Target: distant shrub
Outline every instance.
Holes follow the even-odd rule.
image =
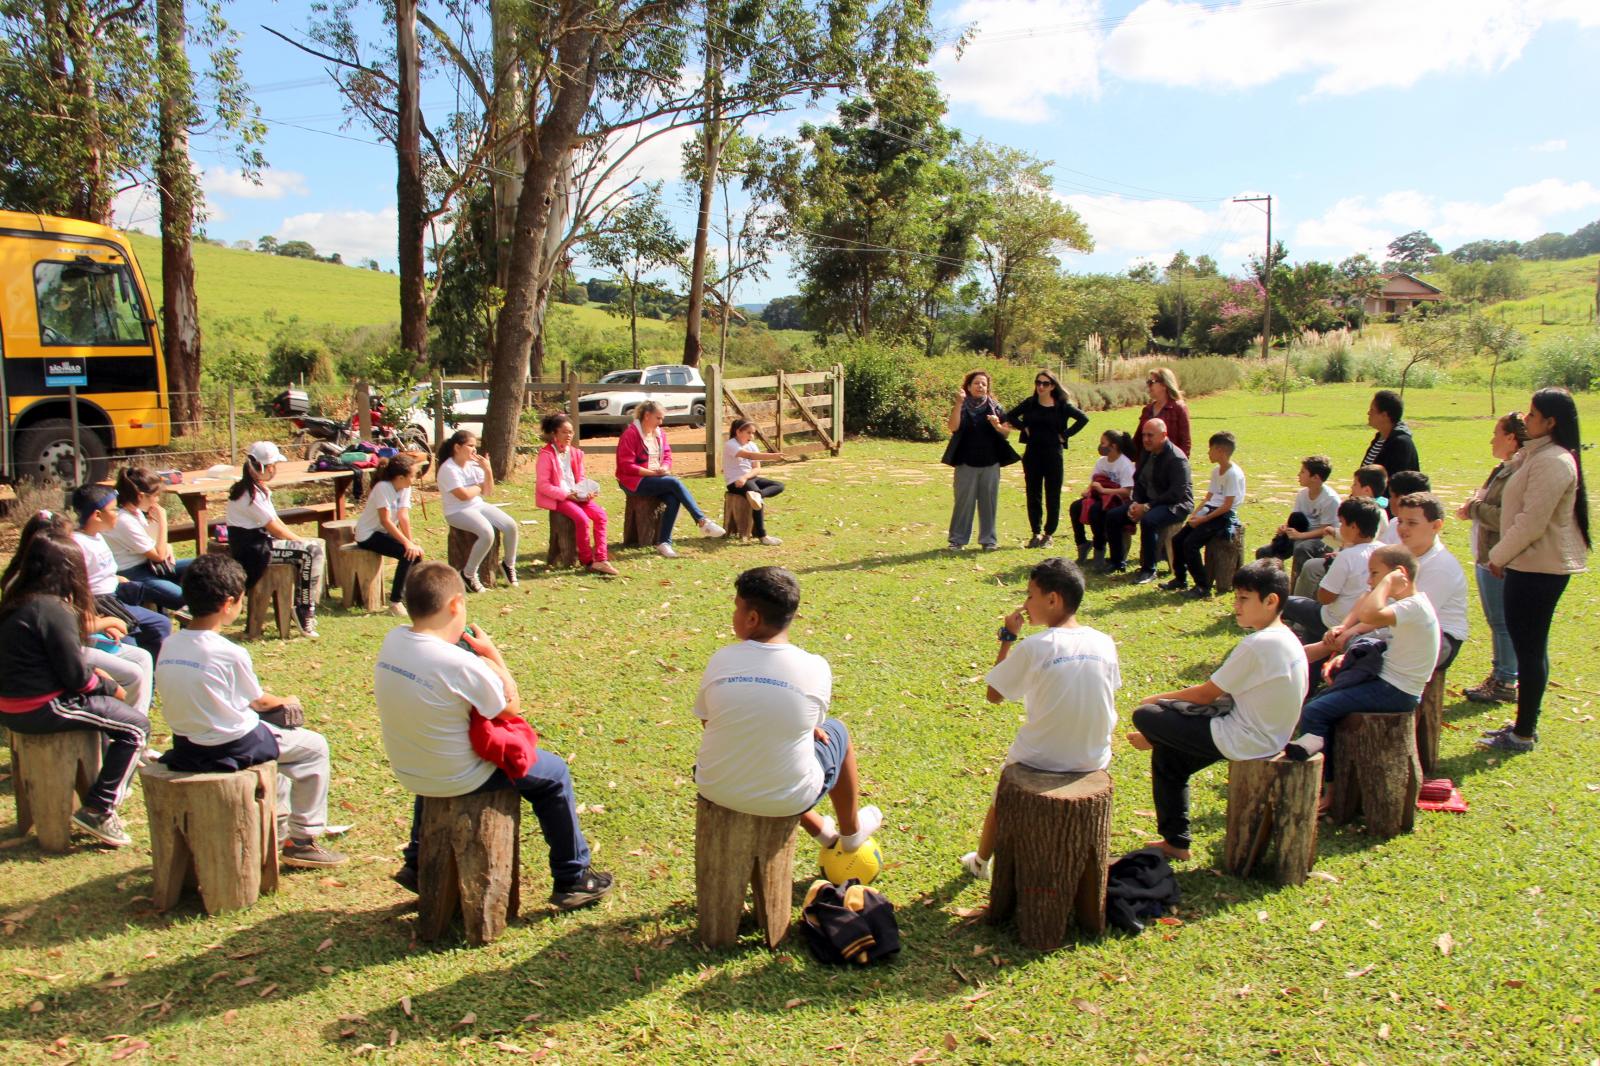
[[[1562,386],[1574,391],[1592,390],[1600,380],[1600,329],[1586,334],[1566,334],[1551,337],[1536,348],[1524,371],[1528,384],[1534,388]]]
[[[334,358],[323,338],[296,322],[292,322],[280,330],[268,346],[267,355],[269,374],[273,384],[285,385],[303,380],[309,383],[332,384],[337,378]]]

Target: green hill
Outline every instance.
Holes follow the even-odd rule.
[[[1486,305],[1485,311],[1500,318],[1530,337],[1589,329],[1595,324],[1597,273],[1600,269],[1600,254],[1566,260],[1530,260],[1522,262],[1520,274],[1527,288],[1526,297]],[[1442,279],[1436,276],[1420,275],[1434,285],[1443,285]]]

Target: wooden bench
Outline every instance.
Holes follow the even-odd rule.
[[[1335,824],[1344,824],[1362,815],[1368,833],[1385,839],[1413,829],[1422,771],[1416,745],[1416,730],[1412,713],[1354,713],[1339,721],[1335,731],[1328,786],[1330,790],[1329,814]]]
[[[346,610],[358,605],[367,610],[376,611],[383,606],[383,588],[386,557],[372,551],[357,547],[353,542],[342,545],[335,555],[341,558],[340,568],[342,572],[343,605]],[[333,556],[329,557],[329,567],[333,566]]]
[[[72,817],[101,771],[101,734],[94,730],[73,730],[48,734],[28,734],[10,732],[11,763],[19,835],[25,835],[30,827],[34,829],[42,852],[64,853],[70,845]]]
[[[1270,850],[1273,854],[1273,877],[1280,885],[1302,885],[1315,861],[1319,801],[1325,761],[1320,752],[1305,761],[1294,761],[1279,753],[1271,758],[1229,762],[1227,821],[1223,867],[1234,876],[1247,877],[1257,870]]]
[[[572,568],[579,564],[577,545],[576,525],[570,517],[551,510],[549,514],[549,537],[546,562],[550,568]]]
[[[278,509],[278,518],[288,526],[316,522],[320,524],[334,519],[336,515],[336,504],[332,502],[319,503]],[[195,540],[196,527],[192,521],[168,523],[168,541]],[[211,518],[206,521],[211,535],[215,539],[218,530],[227,526],[223,518]]]
[[[1205,567],[1210,586],[1217,593],[1226,593],[1232,590],[1233,578],[1239,567],[1244,553],[1245,535],[1243,524],[1236,523],[1231,537],[1213,539],[1206,544],[1203,553]]]
[[[151,762],[139,768],[149,823],[154,883],[152,899],[156,909],[165,911],[177,903],[186,887],[197,887],[206,914],[215,914],[249,907],[263,894],[277,891],[279,846],[275,807],[277,778],[275,761],[232,773],[185,773]]]
[[[1426,776],[1434,775],[1438,764],[1440,742],[1443,726],[1443,705],[1447,682],[1445,672],[1436,670],[1431,676],[1421,696],[1416,712],[1416,746],[1422,773]]]
[[[735,536],[742,540],[748,540],[753,536],[754,520],[754,509],[748,498],[741,493],[725,493],[722,523],[726,530],[728,536]]]
[[[636,546],[653,547],[658,541],[660,520],[666,505],[661,497],[627,494],[626,501],[622,543],[624,547]]]
[[[1047,773],[1014,762],[1003,770],[995,798],[996,835],[990,901],[985,920],[998,925],[1015,916],[1019,940],[1028,947],[1048,951],[1062,946],[1074,921],[1081,931],[1095,935],[1104,932],[1106,883],[1108,874],[1113,790],[1111,778],[1105,771],[1065,774]]]
[[[798,838],[799,816],[765,817],[738,813],[698,796],[696,808],[695,850],[696,898],[700,941],[710,948],[730,947],[736,940],[747,886],[753,891],[755,914],[769,948],[776,948],[788,932],[792,910],[794,857]]]
[[[344,587],[344,565],[350,560],[340,552],[343,547],[354,543],[357,519],[331,519],[318,522],[318,535],[325,545],[326,583],[329,587]]]
[[[247,590],[246,639],[259,640],[263,633],[268,610],[274,613],[279,639],[288,640],[292,627],[298,624],[294,609],[294,602],[297,573],[295,567],[285,563],[271,563],[258,581]]]
[[[464,570],[478,537],[471,532],[450,526],[447,540],[447,559],[450,566],[458,571]],[[499,531],[494,530],[491,549],[479,567],[478,578],[485,589],[493,589],[500,580],[501,538]]]
[[[459,911],[468,943],[478,946],[495,940],[519,911],[520,827],[521,795],[513,788],[449,798],[424,797],[419,835],[418,874],[419,902],[418,938],[429,942],[441,936]]]

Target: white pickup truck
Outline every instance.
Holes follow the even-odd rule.
[[[581,396],[578,405],[584,425],[599,424],[622,425],[633,420],[635,407],[647,400],[654,400],[662,405],[668,423],[704,425],[707,407],[703,380],[696,368],[680,365],[655,365],[636,370],[620,370],[604,375],[598,383],[615,388]],[[677,392],[663,393],[652,391],[657,386],[698,386],[701,391],[694,393]]]

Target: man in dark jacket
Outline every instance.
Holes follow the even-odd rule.
[[[1403,423],[1403,399],[1393,390],[1380,390],[1372,398],[1367,417],[1368,423],[1375,431],[1375,435],[1366,452],[1361,465],[1377,464],[1383,467],[1391,477],[1401,471],[1415,471],[1421,469],[1417,450],[1409,430]]]
[[[1119,530],[1124,522],[1138,523],[1140,533],[1140,568],[1134,583],[1143,584],[1155,579],[1158,537],[1165,528],[1183,522],[1193,509],[1193,492],[1188,457],[1169,440],[1165,423],[1159,419],[1151,419],[1142,427],[1141,440],[1144,455],[1137,470],[1131,499],[1126,506],[1107,512],[1107,529]],[[1112,539],[1113,552],[1120,551],[1121,537]],[[1113,559],[1112,569],[1121,569],[1126,560]]]

